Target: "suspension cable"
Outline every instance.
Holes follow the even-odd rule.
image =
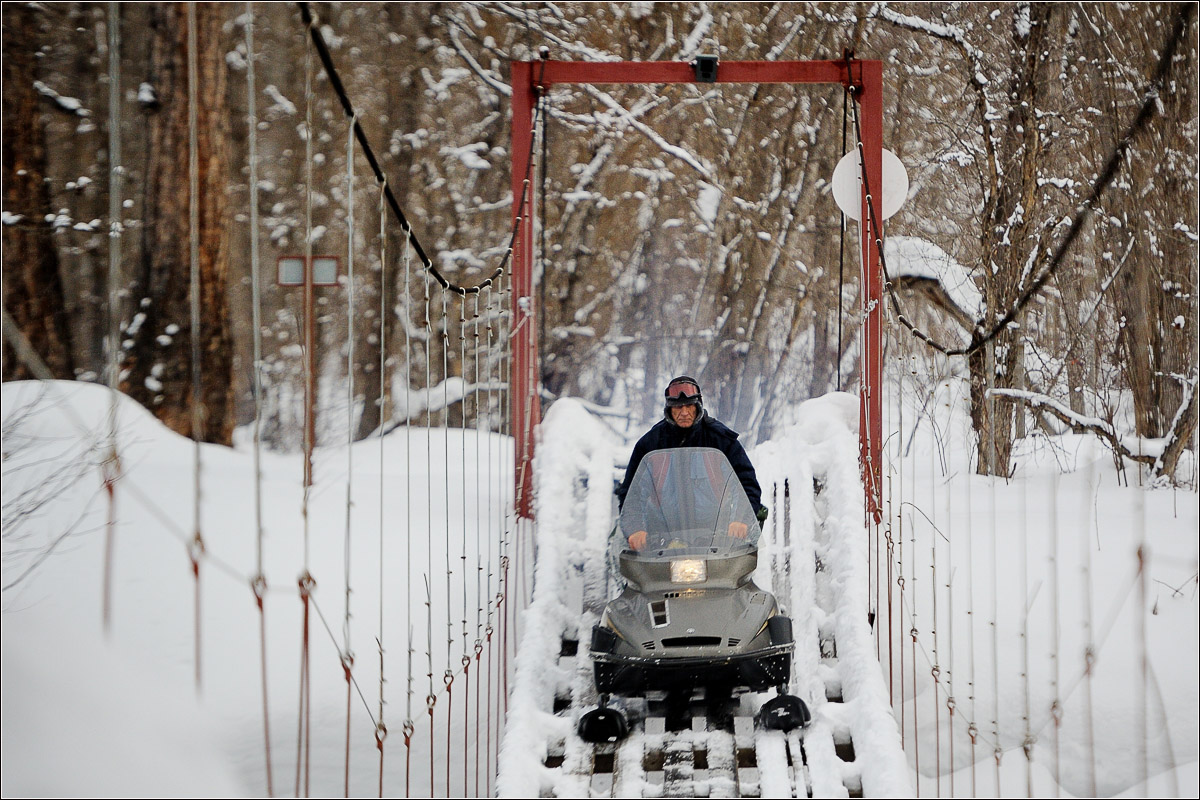
[[[315,291],[313,285],[314,278],[312,261],[313,245],[313,167],[314,163],[313,140],[313,107],[314,103],[313,80],[312,45],[306,39],[305,58],[305,124],[304,128],[305,150],[305,252],[303,305],[304,327],[303,339],[304,345],[303,375],[304,379],[304,468],[305,566],[307,570],[309,552],[308,504],[313,478],[312,465],[315,434],[315,347]],[[310,29],[316,29],[316,19],[309,22]]]
[[[443,672],[443,680],[448,691],[447,727],[446,771],[446,796],[450,797],[451,739],[453,696],[450,692],[454,678],[454,671],[450,664],[454,640],[452,610],[452,573],[450,550],[450,529],[449,508],[450,504],[449,407],[449,361],[450,349],[448,303],[448,292],[442,291],[441,296],[442,355],[442,389],[441,428],[443,432],[443,503],[445,526],[444,530],[446,589],[445,611],[447,632],[446,666]]]
[[[432,574],[432,547],[426,547],[426,568],[424,576],[426,587],[426,615],[427,639],[426,644],[428,688],[426,702],[430,726],[430,784],[429,797],[434,795],[434,709],[437,699],[433,682],[433,651],[432,590],[430,582]],[[430,293],[429,289],[430,275],[425,271],[424,279],[425,371],[424,412],[425,410],[426,465],[432,462],[431,361],[431,351],[432,329],[430,317]],[[431,521],[433,517],[433,502],[432,481],[426,494],[427,504],[427,519]]]
[[[427,712],[429,718],[430,740],[429,784],[429,798],[434,797],[435,753],[435,739],[434,716],[437,699],[433,682],[433,651],[432,588],[430,582],[430,573],[426,572],[425,577],[426,599],[427,647],[426,651],[428,667],[428,691],[426,699]]]
[[[386,184],[383,171],[361,125],[355,120],[353,126],[355,135],[378,182],[385,184],[384,191],[390,209],[402,227],[411,237],[411,244],[424,269],[431,274],[442,288],[462,295],[478,292],[496,280],[507,268],[519,230],[518,225],[514,223],[510,236],[509,243],[499,264],[488,277],[476,285],[466,287],[455,284],[442,275],[425,251],[391,189]],[[301,17],[308,27],[308,34],[316,48],[332,87],[336,94],[347,117],[355,118],[355,112],[320,29],[311,23],[313,18],[306,2],[299,2]],[[521,202],[528,189],[528,180],[523,188]],[[531,169],[533,152],[526,165]],[[545,62],[543,58],[542,67],[544,73]]]
[[[930,595],[931,599],[930,632],[932,639],[933,663],[931,669],[934,686],[932,702],[935,735],[934,744],[935,776],[936,796],[941,797],[941,730],[940,697],[941,671],[939,647],[938,602],[938,592],[939,588],[937,548],[939,539],[936,521],[937,498],[936,483],[937,468],[936,459],[936,403],[930,411],[929,479],[929,515],[927,522],[930,528]],[[933,391],[938,391],[935,384]]]
[[[1055,470],[1050,491],[1050,527],[1052,574],[1052,646],[1050,656],[1052,664],[1051,680],[1052,698],[1050,711],[1054,724],[1054,741],[1053,745],[1054,763],[1053,769],[1056,788],[1056,796],[1061,796],[1061,727],[1063,711],[1059,695],[1061,682],[1061,660],[1059,652],[1061,636],[1060,604],[1058,496],[1061,481],[1059,472]]]
[[[475,491],[475,556],[476,560],[475,585],[476,612],[474,650],[476,665],[475,700],[475,736],[474,759],[475,776],[474,795],[479,797],[479,762],[481,681],[483,677],[481,668],[483,604],[482,572],[484,568],[482,535],[484,499],[482,491],[481,458],[481,439],[484,435],[481,422],[485,418],[480,409],[481,378],[480,373],[480,325],[479,294],[474,295],[473,332],[473,345],[475,376],[475,462],[476,468]]]
[[[968,635],[969,660],[968,665],[968,692],[967,733],[971,748],[971,752],[969,760],[971,773],[971,789],[972,797],[977,797],[976,746],[978,735],[977,718],[978,720],[976,670],[976,615],[974,599],[974,563],[974,536],[966,536],[967,557],[967,615],[969,620]],[[968,474],[965,484],[965,515],[968,520],[973,519],[974,507],[971,489],[971,480]]]
[[[203,437],[201,342],[200,274],[199,257],[199,165],[198,142],[198,74],[196,5],[191,3],[186,6],[186,17],[188,45],[187,66],[188,81],[189,177],[189,227],[191,350],[192,366],[191,370],[192,390],[191,426],[194,460],[194,531],[189,553],[195,584],[195,681],[198,693],[202,687],[200,555],[205,550],[201,530],[202,481],[201,468],[201,441]]]
[[[299,796],[303,775],[305,796],[309,796],[310,780],[310,725],[309,634],[311,591],[314,585],[310,570],[310,529],[309,508],[312,480],[311,466],[312,462],[313,408],[311,365],[315,343],[312,333],[313,319],[312,250],[313,138],[312,46],[306,42],[305,55],[305,92],[306,118],[304,130],[305,140],[305,213],[304,316],[305,320],[304,389],[305,420],[304,427],[304,474],[302,498],[303,550],[303,571],[298,581],[303,608],[301,665],[300,672],[296,774],[295,794]],[[315,27],[315,21],[308,20],[309,27]]]
[[[916,561],[917,548],[915,520],[910,520],[909,528],[910,538],[910,557],[914,561],[910,574],[910,580],[912,584],[912,603],[909,618],[911,645],[912,672],[911,676],[913,697],[912,712],[914,736],[914,750],[915,786],[916,796],[920,798],[920,760],[921,740],[919,724],[917,685],[917,662],[916,655],[919,631],[917,610],[919,593],[919,582]],[[915,501],[916,485],[912,489],[912,494]],[[919,418],[914,424],[914,436],[918,422]],[[909,369],[915,369],[915,364]]]
[[[953,537],[946,537],[946,560],[950,574],[947,584],[948,594],[948,622],[946,630],[947,650],[946,683],[948,696],[945,701],[948,714],[949,734],[949,794],[954,797],[954,777],[956,769],[955,758],[955,714],[958,702],[955,696],[954,685],[955,656],[954,649],[954,632],[955,608],[954,597],[956,568],[953,547]],[[953,423],[953,409],[957,406],[956,398],[952,393],[948,407],[946,434],[950,451],[955,453],[953,437],[955,430]],[[949,528],[953,519],[953,493],[948,489],[944,492],[945,512],[945,523]],[[947,473],[950,469],[948,464],[944,468]],[[947,392],[951,391],[948,383]]]
[[[490,509],[499,505],[500,494],[498,490],[502,479],[501,470],[497,468],[498,458],[493,459],[491,420],[492,406],[493,316],[498,315],[498,309],[493,308],[493,287],[487,287],[486,361],[487,395],[487,460],[489,473],[488,490],[489,503],[488,507],[486,537],[486,567],[485,584],[486,624],[484,631],[486,638],[488,654],[487,696],[486,700],[487,712],[485,747],[485,793],[490,794],[491,779],[492,699],[492,682],[494,674],[494,660],[492,652],[492,638],[494,630],[492,580],[494,574],[493,549],[494,536],[498,535],[499,528],[493,529],[494,515]],[[493,484],[489,477],[495,472],[497,493],[492,495]]]
[[[470,658],[468,654],[468,618],[467,509],[467,492],[464,485],[461,494],[461,564],[460,568],[462,589],[462,652],[461,659],[464,677],[463,727],[464,744],[463,757],[463,796],[467,794],[469,782],[469,764],[465,754],[469,751],[469,740]],[[461,486],[466,481],[467,452],[467,411],[468,399],[466,382],[467,376],[466,347],[466,301],[464,296],[459,303],[460,378],[462,386],[462,396],[460,402],[461,420],[460,429],[463,473]],[[452,720],[448,720],[448,727],[452,727]],[[477,303],[478,293],[473,295]]]
[[[311,605],[323,627],[333,648],[340,654],[341,650],[338,639],[328,621],[314,595],[311,600]],[[364,693],[357,681],[352,677],[351,681],[354,688],[359,697],[365,711],[372,723],[378,728],[378,724]]]
[[[354,235],[355,230],[354,177],[354,138],[352,121],[346,147],[347,265],[346,293],[347,297],[347,467],[344,550],[344,608],[342,661],[347,686],[344,794],[349,798],[351,701],[351,681],[354,657],[351,645],[351,564],[353,461],[353,449],[355,433],[354,354],[356,316],[355,312]],[[383,585],[381,580],[379,591],[382,596]]]
[[[378,713],[375,733],[376,745],[379,752],[379,766],[378,789],[379,797],[383,798],[384,756],[384,743],[388,734],[384,718],[385,701],[384,640],[384,613],[385,515],[384,511],[385,485],[385,453],[384,416],[387,411],[388,382],[387,365],[387,325],[389,319],[387,297],[387,232],[383,193],[381,189],[378,206],[380,225],[379,233],[380,249],[379,380],[380,384],[379,405],[379,497],[378,616],[377,650],[379,661]],[[411,620],[411,584],[407,584],[405,605]],[[411,718],[411,647],[409,661],[409,715]],[[406,472],[406,510],[411,493],[408,488],[410,479]],[[406,726],[405,733],[406,751],[410,743],[410,736]],[[412,531],[410,524],[405,531]],[[411,543],[408,550],[411,556]],[[410,557],[406,563],[411,563]]]
[[[904,538],[905,528],[903,512],[903,506],[905,494],[904,467],[905,461],[904,436],[904,403],[903,380],[904,370],[903,357],[897,352],[897,362],[899,366],[897,382],[899,398],[898,407],[898,429],[899,437],[897,445],[899,465],[899,491],[900,503],[897,507],[898,553],[897,582],[901,612],[898,621],[898,641],[900,653],[900,674],[901,718],[900,722],[902,742],[902,746],[906,745],[906,705],[903,700],[905,685],[905,657],[903,635],[903,627],[905,619],[904,612],[906,593],[906,578],[904,570]]]
[[[1031,657],[1029,620],[1030,612],[1029,571],[1029,522],[1028,518],[1029,506],[1029,481],[1023,474],[1020,484],[1020,534],[1021,550],[1019,580],[1021,622],[1020,631],[1022,667],[1021,678],[1023,736],[1022,748],[1025,759],[1026,797],[1033,797],[1033,773],[1032,766],[1035,739],[1032,732],[1031,681],[1030,677]],[[1023,413],[1019,408],[1017,413]]]
[[[111,632],[112,580],[116,525],[116,509],[115,486],[121,475],[121,467],[117,445],[117,422],[120,376],[120,304],[121,237],[123,233],[122,209],[123,171],[121,148],[120,5],[110,1],[107,11],[109,94],[109,218],[108,311],[106,338],[109,397],[108,421],[108,454],[102,465],[102,477],[108,501],[105,542],[102,624],[106,634]]]
[[[411,568],[406,574],[406,618],[407,650],[406,683],[406,711],[403,727],[406,752],[405,789],[406,797],[411,795],[411,743],[415,727],[413,715],[414,682],[413,659],[415,653],[413,643],[411,564],[412,566],[412,526],[411,447],[412,395],[411,391],[412,359],[410,326],[412,317],[410,281],[412,248],[410,235],[405,234],[402,260],[404,268],[404,315],[405,379],[405,465],[406,555],[406,562]],[[385,198],[381,190],[379,209],[381,224],[381,240],[386,217]],[[386,301],[381,299],[381,329],[386,325],[386,321],[390,319]],[[381,353],[381,371],[383,367],[383,357]]]
[[[989,425],[988,477],[989,491],[989,537],[991,546],[990,573],[992,594],[991,620],[993,699],[992,732],[996,795],[1001,795],[1001,762],[1003,754],[1000,743],[1000,715],[999,670],[997,666],[1000,662],[999,649],[999,624],[998,543],[996,525],[997,501],[995,461],[995,425]],[[994,380],[993,346],[989,344],[986,349],[988,364],[985,372],[988,388],[992,387]],[[987,394],[989,419],[992,419],[992,396],[990,390]]]
[[[1146,126],[1154,112],[1175,54],[1196,10],[1195,3],[1179,4],[1174,26],[1166,41],[1151,79],[1147,84],[1138,113],[1118,141],[1083,203],[1077,207],[1068,232],[1059,243],[1047,265],[989,330],[985,332],[977,326],[967,347],[952,347],[942,344],[915,326],[902,311],[887,267],[882,245],[882,235],[867,174],[857,103],[851,103],[860,158],[860,170],[867,201],[870,222],[875,234],[888,297],[900,322],[917,338],[930,347],[949,356],[967,356],[977,352],[1004,332],[1054,277],[1106,190],[1116,177],[1135,136]],[[846,90],[856,96],[859,87],[850,84]]]
[[[843,303],[844,283],[845,246],[847,220],[844,211],[841,215],[841,224],[839,230],[839,259],[838,282],[838,317],[836,362],[837,378],[836,390],[841,392],[842,386],[843,317],[844,313]],[[849,92],[843,92],[843,104],[841,148],[843,158],[846,152],[846,144],[848,117],[848,104]]]
[[[251,582],[259,614],[260,654],[267,789],[268,796],[274,796],[270,728],[266,633],[264,598],[267,587],[263,566],[263,552],[264,532],[262,516],[261,423],[262,413],[262,363],[261,286],[259,248],[259,227],[256,80],[255,70],[254,25],[255,17],[253,3],[248,1],[246,5],[245,41],[247,64],[247,125],[249,172],[250,250],[252,295],[254,421],[253,426],[253,453],[256,553],[255,574]]]
[[[1095,638],[1092,570],[1092,513],[1091,503],[1094,496],[1092,487],[1096,483],[1095,460],[1089,459],[1087,470],[1087,492],[1083,499],[1083,519],[1088,520],[1081,540],[1083,552],[1083,592],[1084,662],[1085,704],[1088,777],[1089,796],[1097,796],[1098,790],[1095,733],[1095,725],[1093,681],[1093,667],[1095,655]]]
[[[514,505],[504,504],[504,517],[499,546],[500,571],[497,604],[501,633],[500,637],[501,667],[497,692],[497,725],[499,738],[499,729],[507,715],[509,660],[509,621],[510,593],[509,570],[510,561],[509,552],[511,540],[511,522],[517,499],[514,492]],[[506,288],[501,290],[501,306],[507,305],[509,317],[509,332],[503,344],[507,357],[501,361],[502,370],[505,374],[501,381],[511,388],[512,368],[512,339],[518,324],[516,320],[515,293],[510,279]],[[508,436],[513,435],[512,409],[516,403],[509,390],[507,412],[502,415]],[[497,764],[499,743],[497,740]],[[504,297],[506,291],[508,295],[507,302]]]

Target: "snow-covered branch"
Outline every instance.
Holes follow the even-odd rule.
[[[888,7],[887,3],[878,3],[872,8],[870,15],[876,16],[896,26],[922,33],[951,43],[957,48],[967,62],[968,81],[976,95],[976,105],[981,127],[990,176],[996,185],[999,179],[998,138],[994,124],[999,115],[991,101],[987,90],[990,82],[985,73],[986,56],[967,37],[966,32],[957,26],[935,22],[911,15],[899,13]]]
[[[1174,418],[1162,453],[1154,463],[1153,468],[1156,475],[1173,475],[1179,458],[1191,439],[1198,423],[1197,386],[1199,374],[1194,370],[1190,378],[1182,380],[1183,388],[1183,396]]]
[[[448,29],[451,42],[455,50],[472,71],[489,86],[492,90],[505,97],[511,97],[512,93],[511,86],[501,80],[490,70],[483,67],[460,41],[459,34],[460,27],[463,27],[463,23],[451,14],[449,18],[452,23]]]
[[[86,118],[91,116],[91,112],[82,106],[81,102],[75,98],[62,95],[42,81],[34,81],[34,88],[42,95],[50,100],[56,108],[71,115]]]
[[[586,45],[575,39],[560,36],[552,31],[548,25],[544,24],[537,7],[504,3],[497,3],[486,8],[492,11],[496,11],[517,21],[537,33],[549,43],[554,45],[562,51],[572,54],[580,60],[599,62],[610,62],[622,60],[618,55]]]
[[[1156,439],[1121,435],[1110,422],[1100,418],[1077,413],[1057,400],[1044,394],[1015,389],[995,388],[989,391],[989,396],[1006,398],[1023,404],[1033,409],[1048,412],[1070,426],[1074,431],[1093,433],[1106,442],[1113,451],[1122,458],[1138,463],[1150,465],[1154,476],[1171,476],[1185,447],[1197,424],[1197,408],[1196,375],[1184,386],[1184,395],[1168,436]]]
[[[390,422],[385,424],[383,434],[386,434],[405,424],[422,422],[422,414],[439,413],[457,403],[464,401],[466,397],[484,392],[507,392],[509,388],[507,383],[499,381],[486,381],[478,383],[468,383],[459,377],[451,377],[430,388],[415,389],[393,392],[394,409]]]
[[[690,166],[705,180],[716,185],[717,181],[711,170],[685,148],[671,144],[645,123],[636,118],[635,113],[626,109],[609,94],[588,84],[586,88],[589,94],[598,99],[617,115],[619,120],[641,132],[648,139],[665,152]]]

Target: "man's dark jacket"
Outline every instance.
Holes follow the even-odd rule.
[[[744,448],[738,441],[738,434],[719,421],[705,413],[690,428],[682,428],[664,419],[660,421],[636,443],[628,465],[624,480],[616,493],[622,507],[638,467],[645,455],[656,450],[684,447],[707,447],[719,450],[725,455],[739,479],[753,508],[757,511],[761,504],[761,490],[753,467]]]

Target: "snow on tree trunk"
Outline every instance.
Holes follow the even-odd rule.
[[[125,328],[125,370],[122,388],[176,432],[192,436],[192,374],[190,305],[189,142],[188,31],[184,4],[160,4],[150,11],[151,47],[148,82],[154,86],[158,102],[147,109],[147,177],[145,183],[142,258],[135,271],[133,318]],[[201,392],[203,431],[196,432],[203,441],[230,444],[233,424],[231,353],[226,282],[228,247],[225,213],[228,180],[226,70],[220,29],[226,12],[217,4],[196,5],[198,54],[197,119],[199,230]]]
[[[38,78],[38,10],[24,4],[5,9],[3,32],[4,51],[3,68],[4,103],[3,130],[4,217],[3,228],[4,307],[53,375],[66,379],[75,378],[71,330],[68,323],[55,239],[56,218],[52,211],[47,174],[46,136],[41,110],[41,99],[34,85]],[[17,356],[5,339],[3,380],[32,379],[33,373]]]

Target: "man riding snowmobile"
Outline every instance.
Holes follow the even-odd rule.
[[[637,442],[631,455],[624,480],[616,492],[619,503],[622,507],[640,463],[648,453],[658,450],[682,447],[707,447],[719,450],[725,455],[743,487],[760,524],[766,520],[767,510],[761,503],[761,490],[753,466],[738,439],[738,434],[707,413],[703,406],[703,397],[697,381],[684,374],[671,380],[665,390],[664,420],[657,423]],[[647,544],[646,531],[630,531],[628,542],[632,549],[641,550]],[[737,535],[737,531],[730,531],[731,535]]]

